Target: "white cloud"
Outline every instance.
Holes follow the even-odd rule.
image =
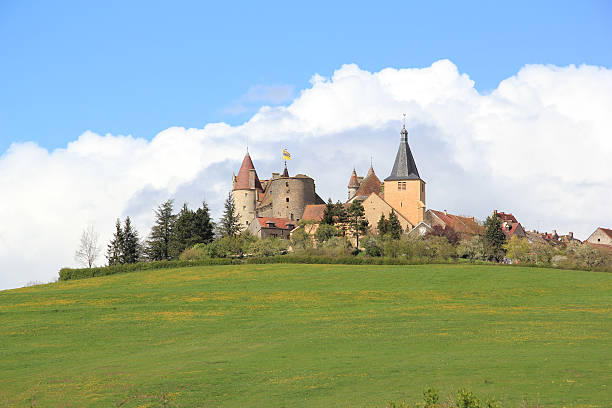
[[[98,135],[87,131],[65,148],[48,151],[33,143],[15,143],[0,158],[0,188],[4,199],[0,201],[0,288],[16,287],[32,280],[52,280],[61,266],[74,265],[73,257],[82,229],[92,223],[100,233],[103,244],[109,241],[115,218],[130,215],[144,236],[152,222],[153,208],[170,196],[196,207],[205,198],[217,216],[230,186],[231,174],[237,170],[244,153],[244,141],[248,135],[251,153],[261,178],[280,169],[280,147],[286,147],[293,153],[289,171],[312,175],[322,198],[345,199],[347,181],[354,164],[360,173],[366,172],[372,154],[376,171],[382,179],[389,173],[398,144],[401,114],[406,112],[410,142],[422,177],[427,181],[427,206],[484,218],[493,209],[512,211],[527,228],[570,230],[584,238],[597,226],[612,226],[609,204],[612,193],[612,70],[593,66],[565,67],[530,65],[504,81],[489,94],[479,94],[467,74],[461,74],[450,61],[441,60],[424,69],[386,69],[371,74],[354,65],[344,65],[329,78],[313,75],[310,88],[304,90],[287,106],[261,108],[247,123],[235,127],[222,123],[209,124],[202,129],[169,128],[148,141],[128,136]],[[261,88],[252,92],[251,101],[270,98]]]
[[[248,91],[229,106],[224,109],[224,113],[235,114],[242,114],[246,112],[253,112],[263,103],[267,103],[275,105],[289,101],[293,98],[294,88],[292,85],[253,85]]]

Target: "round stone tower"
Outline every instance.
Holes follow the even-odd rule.
[[[237,176],[233,176],[233,187],[232,191],[234,202],[236,212],[240,215],[240,222],[245,230],[251,223],[256,215],[256,207],[260,196],[263,190],[261,183],[258,177],[249,153],[247,151]]]

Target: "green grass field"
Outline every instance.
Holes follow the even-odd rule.
[[[443,397],[463,386],[482,396],[496,396],[507,407],[519,406],[524,398],[531,406],[612,407],[612,274],[512,267],[454,265],[396,266],[300,265],[243,265],[202,267],[148,271],[58,283],[0,292],[0,406],[123,406],[332,407],[384,406],[387,400],[418,401],[425,387],[434,386]]]

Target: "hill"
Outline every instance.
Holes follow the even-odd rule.
[[[523,399],[546,406],[612,406],[612,366],[612,274],[514,267],[455,265],[390,266],[309,265],[230,265],[147,271],[51,284],[0,292],[0,405],[26,406],[383,406],[388,399],[418,401],[425,387],[434,386],[444,396],[462,387],[503,400],[505,406],[518,406]]]

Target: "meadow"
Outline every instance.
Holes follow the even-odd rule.
[[[0,406],[135,406],[330,407],[384,407],[387,400],[419,402],[424,388],[432,386],[444,397],[463,386],[482,396],[494,396],[506,407],[522,406],[522,401],[547,407],[612,407],[612,274],[608,273],[484,265],[442,265],[384,266],[275,264],[210,266],[144,271],[56,283],[0,292]]]

